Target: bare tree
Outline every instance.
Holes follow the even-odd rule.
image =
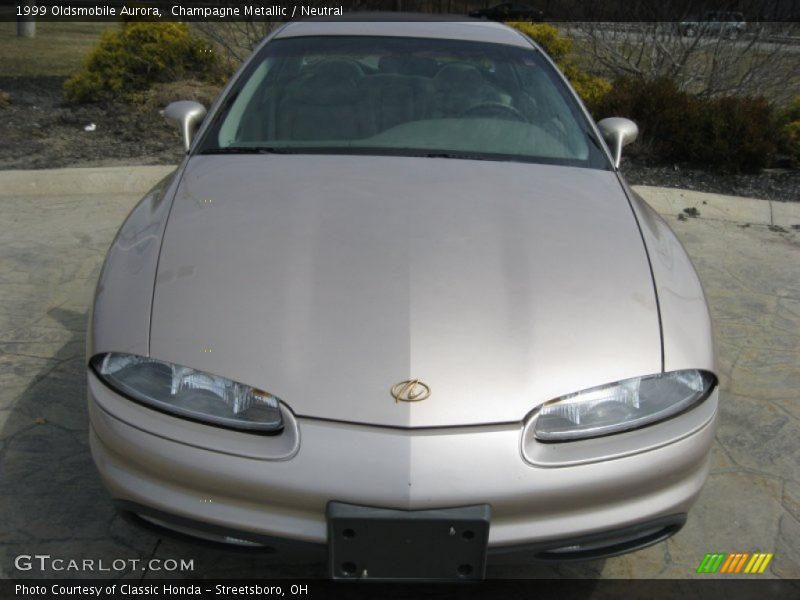
[[[800,88],[800,40],[792,39],[800,33],[797,23],[751,23],[742,25],[729,22],[719,27],[704,22],[687,20],[682,22],[590,23],[573,24],[570,30],[589,63],[582,66],[609,76],[631,76],[645,79],[664,77],[672,79],[680,88],[702,96],[735,95],[763,95],[780,104],[786,103]]]
[[[725,20],[740,14],[742,22],[750,20],[739,28],[730,22],[724,27],[705,21],[709,13],[691,13],[708,0],[662,0],[657,3],[641,0],[539,0],[549,18],[562,19],[561,29],[575,39],[575,53],[578,64],[590,72],[608,77],[629,76],[647,79],[659,77],[669,77],[682,89],[704,96],[731,94],[762,95],[779,104],[785,104],[800,88],[800,25],[792,17],[786,0],[715,0],[714,6],[727,8]],[[279,25],[280,21],[252,20],[194,23],[195,29],[214,43],[230,70],[236,68],[262,39]],[[385,10],[401,6],[406,9],[440,12],[464,11],[477,5],[493,4],[496,0],[342,0],[349,9]],[[309,0],[308,6],[324,6],[324,0]],[[567,22],[569,15],[585,19],[585,22]],[[780,19],[784,21],[762,21],[768,18]]]
[[[256,20],[244,20],[242,21],[207,22],[196,22],[192,24],[198,33],[212,42],[216,47],[229,71],[235,70],[253,50],[257,44],[273,31],[281,23],[276,21]]]
[[[283,17],[279,15],[246,17],[241,20],[214,22],[209,21],[193,23],[195,31],[212,42],[220,53],[222,59],[227,65],[230,71],[236,69],[261,41],[275,29],[282,24]],[[302,5],[306,7],[324,7],[330,5],[324,0],[306,0]],[[359,0],[341,0],[351,9],[358,8]],[[223,0],[221,4],[232,4],[241,8],[241,4],[235,0]],[[291,7],[288,7],[287,17],[291,16]]]

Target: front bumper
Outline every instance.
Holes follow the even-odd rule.
[[[329,501],[406,510],[489,504],[493,511],[488,546],[493,554],[524,548],[546,558],[570,558],[569,552],[551,552],[565,546],[576,546],[577,556],[609,539],[607,555],[655,542],[677,530],[707,477],[718,399],[718,390],[697,408],[660,425],[585,443],[549,445],[543,452],[531,447],[521,424],[417,430],[403,430],[297,418],[294,443],[274,437],[238,433],[170,417],[135,404],[113,392],[89,372],[89,399],[92,455],[112,498],[130,509],[182,523],[185,529],[204,528],[218,532],[230,531],[236,538],[259,540],[278,538],[323,545],[327,540],[326,507]],[[634,441],[647,451],[632,452]],[[616,543],[625,537],[631,541],[627,545]]]

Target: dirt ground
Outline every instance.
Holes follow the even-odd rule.
[[[34,169],[89,166],[172,164],[177,163],[182,155],[181,139],[175,126],[167,121],[154,110],[148,113],[133,109],[129,105],[121,103],[68,106],[63,104],[61,91],[64,77],[0,77],[0,89],[10,94],[10,103],[0,108],[0,169]],[[91,124],[95,125],[94,131],[84,131]]]
[[[75,106],[68,106],[63,103],[61,91],[64,77],[0,77],[0,89],[9,95],[9,102],[3,106],[0,101],[0,169],[33,169],[92,166],[176,164],[182,156],[181,140],[176,127],[159,115],[157,109],[141,110],[122,103]],[[800,170],[768,170],[756,175],[730,175],[682,168],[676,165],[648,165],[623,159],[623,171],[631,184],[653,185],[783,201],[800,201]],[[92,124],[96,125],[92,132],[84,129]]]

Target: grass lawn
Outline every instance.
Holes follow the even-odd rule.
[[[36,22],[36,37],[31,39],[16,37],[16,22],[1,22],[0,27],[0,76],[68,76],[80,66],[86,54],[97,42],[101,33],[106,29],[118,27],[118,23],[110,22]]]

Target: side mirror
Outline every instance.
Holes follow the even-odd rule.
[[[638,127],[634,122],[626,118],[614,117],[604,119],[597,123],[600,132],[612,151],[615,167],[619,168],[622,152],[622,148],[636,140],[638,133]]]
[[[206,114],[206,109],[202,104],[192,101],[177,101],[169,104],[166,108],[163,113],[166,118],[178,122],[183,136],[184,145],[187,152],[190,148],[193,136]]]

